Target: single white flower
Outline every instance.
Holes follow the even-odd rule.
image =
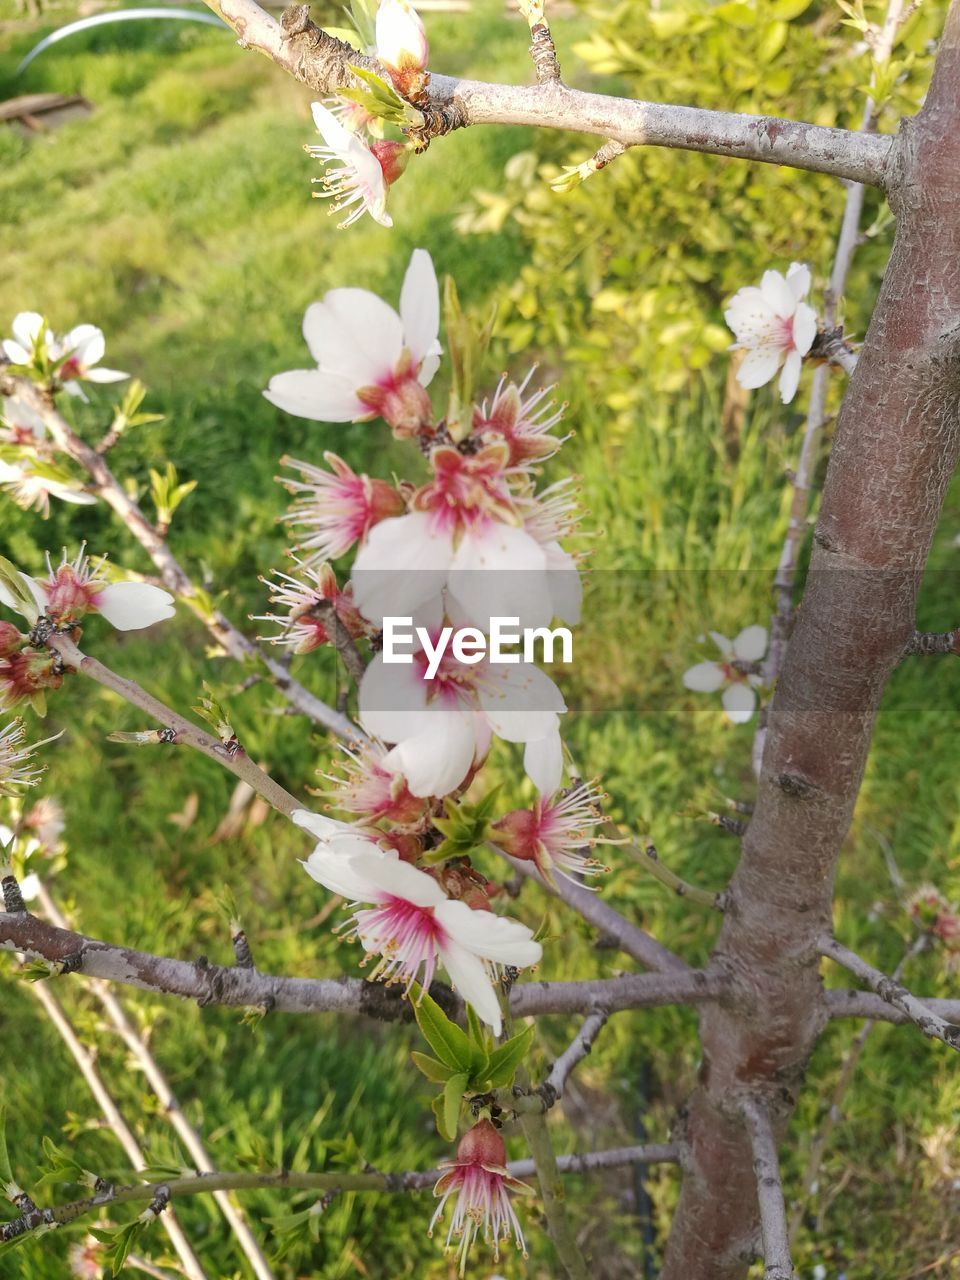
[[[48,577],[42,580],[20,573],[34,600],[33,608],[21,607],[4,587],[0,584],[0,603],[17,610],[33,625],[42,613],[58,625],[68,626],[78,622],[89,612],[99,612],[115,629],[123,631],[143,629],[174,615],[174,597],[166,591],[150,584],[132,581],[109,583],[102,575],[104,563],[103,557],[93,566],[82,549],[73,562],[66,561],[66,552],[56,570],[47,555]]]
[[[354,910],[354,931],[366,951],[381,958],[370,977],[404,984],[407,992],[416,980],[428,990],[440,962],[463,998],[499,1036],[501,1029],[501,1013],[493,982],[498,965],[522,967],[539,963],[543,950],[525,924],[484,911],[475,911],[464,902],[447,898],[435,878],[382,850],[348,826],[302,809],[294,812],[291,819],[319,839],[314,851],[303,864],[309,875],[326,888],[357,904],[370,904]]]
[[[57,478],[52,469],[40,464],[39,469],[29,458],[12,464],[0,459],[0,487],[9,488],[14,501],[25,510],[33,508],[45,518],[49,516],[51,496],[78,505],[96,504],[96,497],[83,491],[75,482]]]
[[[381,0],[376,15],[376,52],[379,59],[393,73],[422,72],[426,68],[429,55],[429,45],[424,25],[418,13],[406,0]]]
[[[54,359],[62,361],[56,373],[65,391],[86,401],[87,397],[79,382],[110,383],[130,378],[128,373],[100,366],[105,350],[104,332],[92,324],[82,324],[69,331],[62,339],[56,340],[51,353]]]
[[[693,691],[711,693],[723,689],[722,702],[727,715],[733,723],[746,723],[751,719],[756,708],[757,697],[754,689],[763,682],[755,672],[743,670],[739,664],[749,665],[758,662],[766,654],[768,635],[766,628],[755,624],[743,629],[733,641],[715,631],[709,633],[721,654],[721,661],[704,661],[688,669],[683,676],[684,686]]]
[[[817,333],[817,313],[803,301],[809,291],[811,283],[809,267],[793,262],[784,277],[780,272],[769,270],[764,273],[760,287],[743,287],[732,298],[725,313],[725,320],[737,339],[732,348],[747,351],[737,371],[737,381],[746,388],[757,388],[772,380],[781,369],[779,385],[782,403],[792,402],[797,390],[804,356],[809,352]]]
[[[297,416],[324,422],[361,421],[381,415],[399,432],[412,434],[431,419],[432,409],[425,390],[438,368],[441,348],[438,340],[440,309],[437,279],[429,252],[416,248],[411,257],[401,290],[399,314],[376,294],[359,288],[335,288],[306,310],[302,332],[318,368],[284,372],[272,377],[264,395],[273,405]]]
[[[386,663],[378,653],[364,672],[359,691],[360,721],[367,732],[393,746],[382,761],[383,767],[403,775],[413,795],[443,797],[461,786],[473,766],[485,757],[493,734],[505,741],[524,744],[524,768],[540,792],[551,793],[559,787],[563,765],[558,716],[567,710],[559,688],[542,670],[530,664],[461,664],[448,647],[432,680],[425,678],[429,660],[422,650],[414,653],[412,663]]]
[[[367,211],[381,226],[390,227],[394,224],[386,209],[387,189],[403,175],[411,152],[411,144],[385,140],[374,140],[368,143],[359,134],[346,127],[342,120],[322,103],[314,102],[312,108],[314,122],[324,141],[322,145],[310,145],[305,148],[311,156],[329,166],[321,177],[312,180],[326,189],[314,192],[314,197],[334,199],[331,213],[351,208],[350,214],[338,225],[342,229],[355,222]]]
[[[46,427],[42,417],[18,396],[0,397],[0,413],[5,429],[0,437],[9,443],[32,444],[46,437]]]

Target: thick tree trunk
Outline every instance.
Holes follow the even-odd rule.
[[[782,1134],[825,1015],[817,938],[830,928],[834,871],[855,805],[882,690],[914,632],[916,594],[946,490],[960,453],[960,0],[953,0],[926,105],[915,119],[905,122],[893,154],[889,193],[898,222],[894,246],[866,341],[842,407],[823,497],[806,593],[773,702],[757,798],[713,963],[735,980],[735,995],[704,1010],[701,1023],[703,1059],[700,1082],[686,1116],[690,1154],[662,1280],[736,1280],[759,1250],[756,1182],[749,1138],[736,1105],[746,1094],[761,1098],[773,1110]]]

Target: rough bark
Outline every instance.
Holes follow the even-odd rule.
[[[755,811],[729,893],[725,921],[713,961],[735,983],[735,995],[705,1007],[701,1020],[702,1072],[686,1118],[690,1155],[661,1280],[740,1280],[758,1245],[757,1190],[750,1141],[736,1104],[746,1093],[765,1101],[782,1136],[812,1048],[828,1014],[819,972],[818,933],[830,927],[834,872],[862,779],[875,717],[885,684],[913,635],[917,591],[945,493],[960,451],[960,0],[953,0],[926,105],[917,117],[904,123],[894,154],[889,196],[898,221],[895,242],[870,328],[839,417],[804,600],[773,701]]]

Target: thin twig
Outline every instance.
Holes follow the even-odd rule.
[[[926,1036],[939,1040],[955,1050],[960,1050],[960,1026],[941,1017],[932,1006],[917,998],[895,978],[885,975],[831,937],[826,937],[821,940],[821,954],[835,961],[867,985],[888,1005],[898,1010],[910,1021],[916,1024]]]
[[[520,1122],[535,1168],[550,1237],[566,1275],[572,1280],[590,1280],[590,1272],[577,1242],[566,1210],[562,1188],[559,1181],[560,1171],[548,1129],[546,1117],[542,1114],[521,1114]]]
[[[31,990],[68,1049],[102,1112],[107,1123],[119,1142],[135,1172],[145,1169],[148,1163],[135,1138],[100,1076],[90,1052],[81,1042],[54,994],[42,982],[30,983]],[[162,1224],[190,1280],[206,1280],[206,1275],[173,1211],[161,1216]],[[152,1198],[153,1189],[147,1186],[143,1188],[147,1199]]]
[[[797,1280],[790,1254],[783,1189],[776,1144],[769,1113],[765,1105],[752,1098],[742,1100],[741,1110],[748,1127],[753,1153],[761,1227],[764,1264],[764,1280]]]
[[[142,1036],[138,1034],[120,1003],[106,982],[93,979],[90,989],[141,1069],[170,1123],[199,1173],[212,1172],[214,1167],[200,1136],[187,1119],[167,1079]],[[274,1280],[274,1274],[243,1214],[229,1193],[218,1191],[213,1194],[258,1280]],[[45,913],[58,928],[67,929],[67,921],[59,910],[46,885],[40,882],[39,899]]]
[[[943,633],[915,632],[910,639],[904,652],[904,656],[957,655],[960,651],[960,631],[956,629]]]
[[[422,1171],[390,1173],[302,1172],[287,1170],[272,1173],[216,1171],[123,1186],[108,1186],[86,1198],[43,1210],[44,1224],[66,1224],[109,1206],[153,1201],[159,1185],[165,1189],[170,1199],[222,1190],[239,1191],[272,1189],[303,1190],[326,1192],[366,1192],[411,1193],[431,1188],[443,1173],[443,1168]],[[556,1162],[558,1172],[576,1174],[640,1163],[679,1163],[680,1149],[672,1144],[648,1144],[559,1157]],[[0,1225],[0,1241],[14,1240],[33,1228],[21,1217]],[[530,1177],[534,1172],[528,1159],[507,1164],[508,1173],[515,1177]]]
[[[633,852],[639,856],[644,867],[662,884],[678,897],[683,897],[698,905],[714,910],[723,911],[723,897],[721,892],[712,892],[697,887],[683,880],[660,860],[656,847],[651,841],[644,846],[636,845],[631,846]]]

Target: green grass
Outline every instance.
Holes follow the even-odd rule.
[[[41,309],[59,329],[90,319],[108,334],[108,363],[134,372],[151,387],[147,407],[166,417],[119,444],[111,464],[143,497],[148,467],[170,460],[199,487],[177,513],[170,545],[238,622],[265,605],[257,575],[282,564],[284,493],[273,480],[281,453],[316,459],[328,447],[382,475],[410,463],[379,427],[307,424],[278,413],[259,395],[270,374],[303,362],[303,308],[334,284],[362,284],[395,300],[411,248],[426,245],[478,314],[515,281],[526,253],[515,223],[496,236],[461,238],[452,217],[476,189],[496,189],[508,157],[535,144],[528,131],[476,129],[436,143],[392,193],[393,232],[365,223],[339,234],[311,194],[309,97],[266,63],[210,29],[137,24],[92,34],[45,53],[19,82],[12,70],[42,29],[11,22],[0,35],[0,92],[81,91],[95,106],[90,118],[27,141],[0,131],[0,328],[21,308]],[[690,881],[719,889],[735,866],[737,844],[701,819],[724,796],[749,797],[751,728],[724,725],[715,700],[683,693],[679,676],[702,653],[697,638],[708,627],[730,633],[768,614],[770,577],[786,524],[783,474],[797,451],[771,396],[762,393],[734,441],[720,428],[722,362],[673,397],[645,393],[632,431],[612,430],[581,376],[562,382],[577,436],[565,455],[581,473],[592,555],[591,599],[570,681],[569,745],[583,769],[602,778],[614,817],[655,838],[663,858]],[[230,799],[231,781],[210,762],[105,743],[110,729],[143,727],[129,707],[76,684],[52,701],[48,733],[63,730],[41,790],[67,802],[69,861],[56,892],[88,933],[173,955],[229,959],[229,939],[214,898],[230,883],[263,970],[308,976],[356,970],[356,954],[314,919],[325,900],[296,866],[303,842],[273,817],[226,842],[210,842]],[[424,1167],[448,1154],[433,1131],[428,1092],[407,1059],[415,1036],[397,1027],[270,1015],[252,1029],[235,1013],[124,993],[220,1165]],[[800,1261],[857,1279],[903,1277],[935,1262],[947,1239],[941,1224],[960,1116],[960,1098],[946,1053],[903,1030],[880,1029],[870,1041],[828,1156]],[[946,893],[960,894],[960,835],[954,726],[960,698],[960,673],[939,659],[898,671],[878,728],[877,746],[839,876],[837,921],[843,936],[892,969],[906,937],[874,833],[888,840],[909,883],[933,876]],[[615,1018],[580,1072],[565,1119],[554,1117],[558,1147],[624,1143],[641,1125],[659,1139],[696,1079],[694,1015],[667,1010]],[[227,696],[242,741],[285,785],[302,795],[334,753],[326,736],[277,711],[279,699],[259,687],[237,693],[243,673],[209,656],[200,627],[184,615],[154,638],[119,638],[92,623],[86,645],[185,710],[207,677]],[[122,1173],[124,1159],[28,988],[9,976],[0,1017],[0,1069],[16,1167],[27,1182],[48,1134],[96,1171]],[[449,1266],[424,1234],[430,1199],[341,1197],[323,1216],[319,1242],[296,1245],[276,1266],[279,1277],[449,1277]],[[524,31],[490,0],[467,17],[430,15],[431,40],[442,68],[515,80],[527,77]],[[129,568],[148,568],[133,542],[101,509],[56,510],[47,524],[0,499],[0,549],[29,570],[45,551],[87,540]],[[601,1279],[644,1275],[640,1238],[618,1174],[573,1183],[569,1198]],[[615,848],[604,894],[696,963],[708,955],[717,921],[676,902]],[[77,982],[55,988],[81,1027],[96,1039],[103,1076],[153,1159],[175,1156],[165,1122]],[[590,932],[533,894],[516,909],[563,941],[547,947],[542,977],[615,973],[623,958],[594,949]],[[834,1025],[814,1055],[785,1173],[791,1185],[854,1026]],[[247,1275],[214,1205],[196,1201],[177,1209],[212,1278]],[[923,600],[923,624],[940,629],[956,623],[952,534],[960,524],[960,497],[953,495]],[[68,1237],[54,1236],[0,1261],[0,1276],[63,1280]],[[528,1210],[531,1262],[505,1255],[498,1270],[507,1277],[556,1275],[535,1205]],[[259,1235],[275,1247],[264,1220],[310,1200],[261,1192],[244,1200]],[[332,697],[334,665],[323,652],[296,663],[298,677]],[[947,994],[954,983],[936,955],[913,962],[916,987]],[[652,1175],[657,1230],[664,1233],[677,1188],[674,1173]],[[109,391],[77,410],[77,427],[95,440],[108,418]],[[542,1066],[566,1043],[569,1024],[546,1019],[538,1046]],[[562,377],[563,352],[532,319],[533,345]],[[162,1260],[166,1241],[157,1233],[141,1248]],[[171,821],[196,796],[193,822]],[[575,20],[557,27],[562,41],[581,31]],[[939,1140],[947,1166],[924,1151]]]

